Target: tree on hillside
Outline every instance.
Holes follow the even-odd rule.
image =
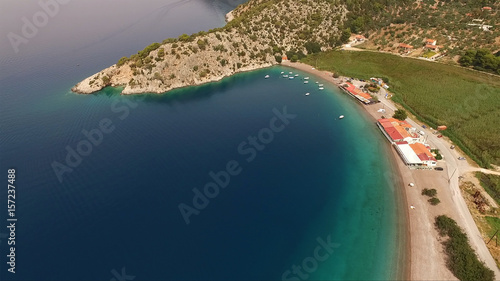
[[[340,39],[342,43],[346,43],[348,42],[351,35],[351,31],[350,28],[346,28],[346,29],[342,31],[342,34]]]
[[[311,41],[309,41],[305,43],[305,47],[308,53],[308,54],[317,53],[321,51],[321,45],[319,43]]]
[[[397,109],[392,117],[397,119],[403,121],[407,118],[407,112],[405,110],[401,109]]]

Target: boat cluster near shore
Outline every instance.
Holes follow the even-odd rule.
[[[282,78],[287,78],[290,80],[292,80],[301,75],[297,74],[299,73],[293,74],[293,72],[288,72],[288,74],[283,71],[280,74]],[[320,83],[317,81],[314,83],[318,86],[318,90],[324,90],[324,84]],[[303,78],[303,83],[308,85],[310,77],[307,76]],[[267,73],[264,78],[267,79],[271,78],[270,77],[269,73],[268,75]],[[339,115],[338,119],[342,119],[346,116],[343,115]],[[310,96],[311,94],[310,92],[306,92],[305,95],[306,96]]]

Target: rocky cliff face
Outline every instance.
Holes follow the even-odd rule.
[[[78,83],[72,90],[77,93],[88,94],[98,91],[107,86],[125,86],[121,94],[163,93],[176,88],[216,81],[238,72],[271,66],[278,63],[284,53],[301,55],[315,48],[324,50],[330,49],[339,38],[339,27],[345,19],[346,11],[344,7],[336,4],[334,0],[304,0],[293,2],[278,0],[252,0],[240,6],[227,17],[230,21],[225,27],[191,35],[183,35],[176,39],[167,39],[162,42],[153,44],[129,58],[123,57],[118,63],[95,74]]]

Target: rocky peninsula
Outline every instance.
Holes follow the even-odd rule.
[[[162,43],[154,43],[130,57],[123,57],[115,64],[83,80],[73,87],[72,91],[83,94],[90,94],[109,86],[119,86],[124,87],[121,94],[163,93],[176,88],[201,84],[220,80],[235,73],[271,66],[280,63],[284,54],[290,59],[297,60],[309,53],[323,51],[333,48],[340,42],[342,26],[346,19],[347,9],[342,5],[330,0],[305,0],[293,2],[281,0],[250,0],[229,13],[226,17],[228,23],[223,27],[188,35],[184,34],[176,38],[165,39]]]

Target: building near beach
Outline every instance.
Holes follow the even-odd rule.
[[[424,144],[420,143],[416,143],[412,144],[409,144],[410,147],[415,153],[418,157],[424,166],[435,166],[437,163],[437,161],[430,151],[429,147],[426,147]]]
[[[405,164],[406,165],[414,167],[431,167],[436,165],[437,161],[431,152],[429,147],[424,144],[425,140],[423,132],[418,133],[416,128],[415,128],[405,121],[398,120],[394,118],[390,118],[386,119],[379,119],[377,125],[386,137],[395,148]]]
[[[348,82],[345,82],[340,88],[345,92],[357,99],[361,102],[365,104],[370,104],[374,102],[374,101],[371,95],[362,91],[362,90],[358,88],[352,84]]]
[[[378,126],[391,143],[396,143],[400,142],[413,143],[420,141],[422,138],[422,136],[416,133],[416,129],[412,127],[409,123],[405,121],[401,121],[394,118],[387,119],[379,119],[377,123]]]

